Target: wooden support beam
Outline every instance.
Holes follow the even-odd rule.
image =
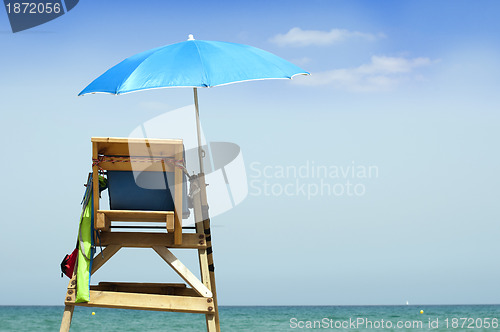
[[[185,281],[202,296],[208,298],[212,297],[212,292],[181,262],[177,258],[172,252],[165,247],[161,246],[156,246],[152,248],[173,268],[179,275]]]
[[[175,186],[174,195],[174,204],[175,208],[174,223],[174,238],[175,244],[179,245],[182,244],[183,239],[182,228],[183,202],[183,170],[176,166],[174,173]],[[177,145],[175,151],[175,160],[183,160],[183,145]]]
[[[183,145],[183,141],[180,139],[145,139],[123,138],[101,137],[92,137],[91,141],[98,146],[98,153],[101,154],[117,156],[162,156],[169,157],[174,155],[177,147]]]
[[[60,328],[60,332],[69,332],[71,324],[73,314],[74,310],[74,305],[66,305],[65,308]]]
[[[69,281],[67,289],[76,289],[76,274],[78,263],[78,258],[77,256],[75,263],[75,265],[73,271],[72,276]]]
[[[185,233],[183,237],[184,239],[181,245],[174,244],[174,233],[143,233],[121,232],[101,232],[101,245],[105,246],[114,245],[119,245],[123,247],[127,247],[150,248],[154,246],[163,246],[171,248],[188,248],[195,249],[206,248],[206,243],[204,234],[190,233]]]
[[[143,310],[164,311],[195,313],[210,313],[214,311],[214,307],[211,298],[164,295],[130,293],[99,291],[90,290],[90,301],[86,303],[75,303],[75,305],[82,306],[127,309]]]
[[[207,331],[213,331],[220,332],[220,324],[218,310],[217,297],[214,267],[212,250],[211,245],[210,222],[209,216],[203,212],[203,207],[208,206],[206,192],[206,185],[204,177],[204,174],[200,173],[196,179],[197,185],[200,190],[194,195],[193,199],[196,227],[197,233],[206,233],[208,230],[207,239],[207,250],[202,249],[198,250],[201,274],[204,284],[210,283],[209,289],[213,292],[213,300],[215,311],[213,314],[207,314],[206,317]],[[209,266],[213,267],[210,270]]]
[[[65,299],[65,304],[68,305],[74,304],[76,299],[76,288],[74,289],[67,289],[67,291]]]
[[[75,289],[76,287],[76,272],[74,272],[73,276],[70,280],[68,284],[68,289]],[[76,269],[76,263],[75,265],[75,271]]]
[[[200,271],[202,281],[207,288],[211,290],[210,276],[209,273],[207,251],[206,249],[199,249],[198,252]],[[202,214],[201,205],[200,190],[197,195],[196,193],[193,198],[193,205],[195,221],[196,231],[198,233],[204,233],[203,221]]]
[[[212,290],[211,285],[210,274],[207,253],[207,249],[199,249],[198,252],[199,261],[201,278],[203,283],[208,289]],[[193,196],[193,201],[194,213],[196,229],[197,233],[204,233],[203,218],[201,207],[201,199],[200,195],[201,191],[197,191],[199,192]],[[205,314],[206,321],[207,331],[212,332],[217,332],[217,318],[216,314]],[[214,305],[216,313],[218,308]],[[193,181],[199,181],[199,179],[197,179]],[[198,186],[201,183],[197,182]]]
[[[174,211],[147,211],[125,210],[99,210],[98,213],[104,214],[108,217],[110,221],[120,221],[127,222],[131,221],[136,222],[165,222],[167,216],[174,216]]]
[[[94,223],[94,228],[97,230],[108,231],[110,230],[111,222],[111,221],[108,216],[104,213],[98,211],[97,214],[97,216]]]
[[[216,332],[218,327],[216,317],[217,319],[217,314],[206,314],[206,319],[207,331],[210,332]]]
[[[166,224],[167,232],[169,233],[173,233],[174,231],[174,214],[168,214],[166,217]]]
[[[174,171],[174,167],[169,164],[167,164],[165,168],[163,168],[161,162],[155,161],[150,159],[149,161],[146,156],[143,161],[138,162],[133,160],[129,162],[121,162],[101,161],[99,164],[100,167],[105,170],[120,171],[134,171],[138,172],[151,171],[160,172],[165,171],[170,172]]]
[[[93,260],[92,266],[91,275],[95,273],[101,266],[109,260],[112,256],[118,252],[121,247],[120,245],[109,245],[101,252],[103,253],[96,254]]]

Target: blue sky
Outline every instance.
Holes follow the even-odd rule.
[[[59,261],[74,245],[83,185],[90,167],[90,136],[127,136],[138,125],[165,112],[193,103],[190,89],[165,89],[119,96],[99,95],[75,97],[89,82],[122,59],[147,49],[185,40],[190,32],[198,39],[230,41],[260,47],[293,62],[311,72],[312,76],[289,81],[259,81],[199,91],[202,124],[209,141],[228,141],[240,144],[250,180],[264,181],[252,171],[252,165],[300,167],[308,162],[326,166],[377,165],[378,178],[356,179],[367,191],[360,197],[321,195],[308,199],[303,196],[249,195],[241,205],[213,219],[214,247],[219,298],[222,305],[345,304],[432,304],[499,303],[498,236],[500,230],[498,206],[500,178],[498,149],[500,49],[498,13],[500,5],[494,1],[382,1],[192,2],[184,4],[164,1],[81,1],[72,11],[55,20],[27,31],[11,34],[6,13],[0,13],[0,79],[3,164],[2,227],[0,234],[0,304],[62,304],[67,281],[59,278]],[[161,281],[172,275],[151,250],[121,252],[94,276],[96,280],[128,280]],[[285,185],[298,179],[271,177],[272,184]],[[180,255],[191,266],[196,266],[196,260]],[[306,184],[316,184],[320,179],[301,179]],[[132,269],[130,259],[138,261]]]

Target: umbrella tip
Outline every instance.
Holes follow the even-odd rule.
[[[188,41],[193,40],[195,40],[193,34],[189,34],[188,37],[187,41],[188,39]]]

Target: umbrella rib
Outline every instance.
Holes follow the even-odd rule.
[[[157,50],[153,52],[147,57],[142,60],[126,77],[126,78],[123,79],[118,88],[117,91],[121,88],[123,87],[123,86],[126,82],[138,68],[142,65],[149,59],[159,50],[157,48]],[[120,92],[119,94],[118,92],[115,94],[119,95],[124,93],[125,92]]]
[[[142,53],[150,52],[150,54],[146,57],[124,78],[120,84],[118,90],[117,88],[117,92],[135,72],[145,63],[149,61],[152,57],[153,56],[164,49],[164,46],[160,47],[158,47],[154,49],[147,51],[146,51]],[[160,88],[164,88],[160,86],[158,87],[148,88],[134,89],[129,91],[129,90],[121,92],[115,94],[119,95],[135,91],[142,90],[146,90]],[[130,59],[128,58],[123,61]]]
[[[214,87],[216,87],[228,85],[236,83],[247,82],[253,81],[268,80],[279,80],[277,79],[284,80],[292,80],[293,78],[294,77],[298,75],[304,75],[306,76],[311,74],[307,72],[301,72],[303,73],[299,73],[293,74],[290,78],[289,76],[283,77],[260,78],[258,78],[247,79],[218,84],[213,86]]]
[[[205,69],[205,64],[201,55],[201,53],[196,40],[194,41],[193,41],[197,50],[198,55],[200,60],[204,78],[206,78],[207,81],[205,85],[206,87],[210,87],[210,85],[208,81],[208,76]]]
[[[148,52],[152,53],[145,58],[131,71],[130,71],[126,77],[124,77],[120,84],[119,84],[115,90],[114,94],[117,95],[123,94],[119,92],[120,89],[124,84],[137,69],[152,55],[157,52],[160,48],[159,46],[158,48],[143,52],[141,54]],[[129,57],[122,61],[123,62],[131,58]]]
[[[284,78],[293,79],[291,78],[295,75],[290,76],[279,66],[273,62],[270,63],[281,72],[284,76]],[[269,52],[265,51],[263,52],[268,53],[274,56],[275,57],[279,57]],[[257,52],[256,52],[252,49],[251,51],[258,56]],[[267,77],[266,79],[268,79]]]

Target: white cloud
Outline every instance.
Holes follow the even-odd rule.
[[[294,27],[284,34],[279,34],[271,38],[270,41],[280,46],[291,46],[300,47],[313,45],[320,46],[324,46],[334,44],[348,39],[359,38],[372,41],[381,38],[386,37],[382,34],[377,34],[377,35],[342,29],[333,29],[329,31],[311,30],[303,30],[298,27]]]
[[[301,57],[303,58],[299,58],[293,59],[291,61],[292,63],[300,66],[305,65],[311,62],[312,61],[311,58],[307,57]]]
[[[400,57],[372,56],[370,63],[353,68],[336,69],[322,72],[314,73],[309,77],[295,80],[295,84],[308,85],[312,86],[327,85],[337,88],[353,91],[372,91],[391,90],[403,82],[414,78],[418,80],[422,80],[422,75],[418,74],[414,74],[415,69],[421,67],[428,66],[435,62],[427,58],[420,57],[411,59]]]

